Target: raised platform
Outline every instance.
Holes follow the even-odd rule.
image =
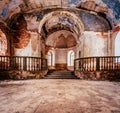
[[[17,80],[30,79],[38,79],[42,78],[47,74],[48,70],[43,70],[34,72],[30,71],[24,71],[16,70],[12,70],[10,71],[1,71],[0,74],[0,80],[4,80],[11,79]]]
[[[75,71],[74,73],[79,79],[84,80],[105,80],[116,81],[120,81],[120,71],[95,71],[91,72],[85,71]]]

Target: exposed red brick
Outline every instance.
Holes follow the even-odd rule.
[[[120,26],[118,26],[114,28],[113,32],[117,32],[120,31]]]
[[[103,38],[107,38],[108,37],[106,33],[102,32],[95,35],[98,37],[102,36]]]

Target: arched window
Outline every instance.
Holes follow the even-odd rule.
[[[52,66],[52,52],[49,51],[47,55],[48,66]]]
[[[72,50],[68,52],[68,66],[74,66],[74,61],[75,55],[73,50]]]
[[[118,33],[115,40],[115,56],[120,56],[120,32],[118,32]],[[115,62],[120,62],[120,58],[119,58],[115,60],[117,61]]]
[[[74,66],[74,52],[71,52],[70,57],[70,65],[73,66]]]
[[[120,56],[120,32],[119,32],[116,37],[115,42],[115,56]]]
[[[5,35],[0,29],[0,55],[5,55],[7,50],[7,40]]]

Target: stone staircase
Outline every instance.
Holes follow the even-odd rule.
[[[77,78],[73,73],[73,71],[63,70],[50,70],[46,76],[43,78],[48,79],[76,79]]]

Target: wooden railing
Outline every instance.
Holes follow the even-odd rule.
[[[89,57],[79,58],[74,60],[74,70],[83,71],[114,71],[119,70],[120,72],[120,56],[108,56],[104,57]]]
[[[38,57],[30,57],[16,56],[0,56],[0,70],[6,71],[7,70],[17,70],[32,71],[38,71],[47,69],[47,59],[42,58]]]

